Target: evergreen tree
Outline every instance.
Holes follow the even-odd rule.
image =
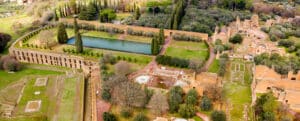
[[[70,3],[69,3],[71,7],[72,13],[77,14],[78,13],[77,8],[76,0],[70,0]]]
[[[168,99],[169,103],[169,109],[171,113],[174,113],[178,111],[180,103],[181,104],[183,100],[182,93],[183,95],[183,89],[181,87],[177,86],[174,87],[172,87],[169,92],[169,99],[168,97],[169,101]]]
[[[58,32],[57,39],[60,44],[66,43],[68,39],[68,37],[65,26],[63,23],[60,23],[58,27]]]
[[[141,14],[140,13],[140,8],[138,7],[136,7],[135,12],[135,20],[138,20],[139,19]]]
[[[85,8],[86,7],[82,8],[82,9],[79,15],[79,19],[84,20],[95,20],[97,15],[97,10],[96,6],[92,3],[91,3]]]
[[[193,106],[197,104],[198,96],[198,92],[194,89],[192,89],[188,91],[186,98],[186,102],[188,105],[192,105]]]
[[[76,43],[75,41],[76,49],[77,54],[78,53],[82,53],[83,51],[83,45],[81,35],[78,31],[78,33],[76,33],[75,37]]]
[[[59,20],[56,9],[54,9],[54,20],[57,21]]]
[[[211,114],[211,120],[214,121],[226,121],[226,114],[222,111],[213,111]]]
[[[205,111],[209,111],[212,107],[212,104],[210,99],[205,95],[204,95],[201,101],[200,106],[201,110]]]
[[[155,37],[152,39],[151,48],[151,52],[154,56],[155,55],[159,54],[159,49],[160,49],[157,37]]]
[[[83,52],[83,45],[81,35],[79,31],[77,20],[77,18],[75,15],[74,20],[74,26],[75,36],[75,40],[76,52],[81,53]]]
[[[104,8],[108,8],[108,4],[107,0],[104,0]]]
[[[77,16],[74,16],[74,32],[75,34],[79,32],[79,29],[77,21]]]
[[[161,27],[159,34],[159,44],[162,45],[165,43],[164,29],[162,28]]]

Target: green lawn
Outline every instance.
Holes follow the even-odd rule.
[[[204,60],[206,60],[208,58],[209,54],[207,45],[203,42],[193,42],[181,41],[177,41],[173,40],[170,45],[167,49],[165,55],[169,55],[169,56],[181,58],[186,59]]]
[[[17,115],[25,115],[30,116],[37,115],[35,116],[43,115],[47,115],[48,109],[49,104],[55,102],[50,102],[49,100],[49,96],[47,93],[47,88],[53,85],[53,81],[50,79],[48,80],[47,85],[48,86],[44,86],[40,87],[34,86],[36,79],[37,78],[33,78],[26,82],[24,91],[21,99],[17,107],[18,108]],[[24,112],[28,101],[34,101],[37,100],[41,100],[41,107],[39,111],[31,113],[28,113]],[[41,91],[39,92],[42,94],[38,95],[33,94],[37,91]]]
[[[50,75],[48,74],[52,75],[63,74],[62,72],[51,71],[47,70],[43,70],[28,68],[27,69],[26,67],[21,70],[17,72],[13,73],[9,73],[5,71],[0,70],[0,90],[2,89],[11,83],[17,81],[26,76],[31,75]]]
[[[12,27],[13,24],[17,22],[21,23],[23,27],[22,26],[21,32],[25,32],[26,30],[30,25],[32,21],[32,18],[28,16],[25,14],[19,14],[17,15],[5,18],[0,18],[0,32],[2,33],[6,33],[11,35],[12,36],[12,40],[7,44],[9,45],[22,35],[23,34],[16,34],[16,33]],[[8,53],[8,49],[6,48],[4,52],[1,52],[5,54]]]
[[[226,73],[227,77],[226,75],[227,80],[230,80],[230,72],[235,67],[232,65],[239,64],[245,64],[244,77],[245,84],[242,84],[243,79],[241,82],[232,82],[226,81],[223,87],[224,94],[226,101],[228,101],[231,105],[232,106],[231,108],[230,117],[232,121],[241,121],[243,120],[244,106],[248,104],[248,108],[251,104],[251,95],[252,97],[251,91],[252,69],[251,71],[252,63],[243,61],[243,60],[236,59],[230,62],[234,64],[230,64],[231,66],[228,70],[229,72]],[[250,109],[251,108],[247,109],[250,110]]]
[[[231,120],[234,121],[242,121],[243,117],[244,105],[246,105],[247,103],[248,107],[251,103],[251,90],[250,85],[242,85],[238,83],[232,83],[226,82],[223,89],[224,90],[225,98],[225,99],[229,100],[229,101],[232,105],[232,109],[230,113],[231,115]]]
[[[181,58],[188,59],[193,59],[197,60],[201,59],[202,60],[206,60],[208,56],[208,51],[204,51],[198,50],[197,51],[185,49],[184,48],[168,47],[166,51],[166,54],[164,55],[169,55],[169,56]]]
[[[79,98],[78,100],[74,97],[78,96],[83,97],[83,90],[80,91],[80,93],[77,93],[76,88],[77,90],[76,84],[77,86],[79,85],[84,86],[83,81],[84,81],[82,77],[72,77],[74,78],[69,78],[65,80],[64,81],[64,86],[62,98],[60,105],[61,105],[60,109],[58,113],[58,120],[61,121],[78,121],[80,120],[78,119],[82,117],[77,117],[81,115],[81,106],[83,103],[82,98]],[[79,90],[84,88],[82,88],[78,87]]]
[[[210,72],[214,73],[218,73],[219,69],[219,60],[215,59],[211,65],[210,66],[208,70]]]

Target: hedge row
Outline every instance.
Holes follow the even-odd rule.
[[[187,35],[178,33],[174,33],[172,36],[172,38],[175,40],[182,41],[186,41],[201,42],[202,40],[202,39],[198,37],[192,36]]]
[[[141,30],[134,30],[130,28],[127,29],[127,34],[132,35],[138,36],[153,37],[158,36],[158,33],[152,32],[145,32]]]
[[[31,38],[36,35],[41,31],[43,30],[47,30],[55,27],[57,25],[48,25],[50,26],[46,26],[40,29],[38,29],[30,33],[29,33],[23,37],[21,41],[24,42],[25,42]]]
[[[124,34],[125,31],[121,29],[114,27],[107,27],[102,25],[98,27],[94,26],[96,25],[84,23],[80,23],[79,25],[78,23],[78,27],[81,29],[88,30],[96,31],[111,32],[115,33]],[[65,23],[63,23],[67,26],[66,27],[70,28],[74,28],[74,25],[73,24]]]
[[[184,68],[188,68],[189,64],[189,60],[185,59],[181,59],[176,57],[167,56],[163,55],[158,55],[156,58],[156,62],[160,64],[165,65],[177,67]]]

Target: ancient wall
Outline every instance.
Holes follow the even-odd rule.
[[[35,50],[16,48],[12,47],[10,50],[10,54],[15,56],[18,61],[26,63],[42,64],[49,65],[59,66],[77,69],[81,69],[87,74],[91,72],[92,65],[93,66],[98,64],[94,61],[90,60],[85,60],[83,57],[70,55],[64,54],[53,53],[36,51]]]

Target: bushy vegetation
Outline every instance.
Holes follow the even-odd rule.
[[[274,97],[272,92],[268,92],[263,94],[257,99],[254,107],[255,109],[255,114],[258,118],[258,120],[264,120],[273,121],[283,119],[286,115],[288,111],[286,109],[282,108],[281,107],[280,103],[279,103],[275,100],[278,100]],[[282,111],[277,111],[280,110]]]
[[[175,57],[168,56],[162,55],[158,55],[156,58],[156,62],[163,65],[174,66],[174,67],[187,68],[189,65],[189,60],[185,59],[183,59]]]
[[[211,114],[211,120],[214,121],[226,121],[226,114],[222,111],[213,111]]]
[[[58,26],[58,28],[57,39],[60,44],[63,44],[67,42],[68,38],[68,37],[65,26],[63,23],[60,23]]]
[[[237,34],[235,35],[229,39],[229,43],[230,42],[234,44],[241,44],[243,41],[243,37],[239,34]]]
[[[7,43],[11,40],[11,36],[7,34],[3,33],[0,33],[0,52],[4,51],[5,47],[6,49]]]
[[[239,16],[242,20],[244,19],[248,19],[251,17],[251,13],[250,12],[238,11],[231,11],[224,9],[198,9],[198,8],[194,6],[190,6],[186,9],[186,13],[184,17],[180,26],[181,30],[190,31],[200,32],[207,33],[211,36],[216,26],[227,25],[231,22],[235,20],[236,16]]]
[[[6,71],[13,71],[11,72],[19,71],[21,69],[21,65],[20,64],[16,59],[14,56],[12,56],[6,55],[8,56],[4,56],[0,58],[0,70],[2,69]]]
[[[276,41],[280,39],[286,39],[290,37],[291,36],[300,37],[300,31],[299,26],[295,25],[294,25],[291,23],[284,23],[282,24],[275,24],[269,28],[262,28],[262,32],[263,31],[269,34],[271,41]]]
[[[285,75],[290,71],[298,72],[300,69],[300,58],[292,56],[288,58],[280,55],[276,53],[269,54],[265,53],[255,56],[254,61],[256,65],[265,65],[269,67],[270,68],[274,67],[275,71],[280,74]]]

